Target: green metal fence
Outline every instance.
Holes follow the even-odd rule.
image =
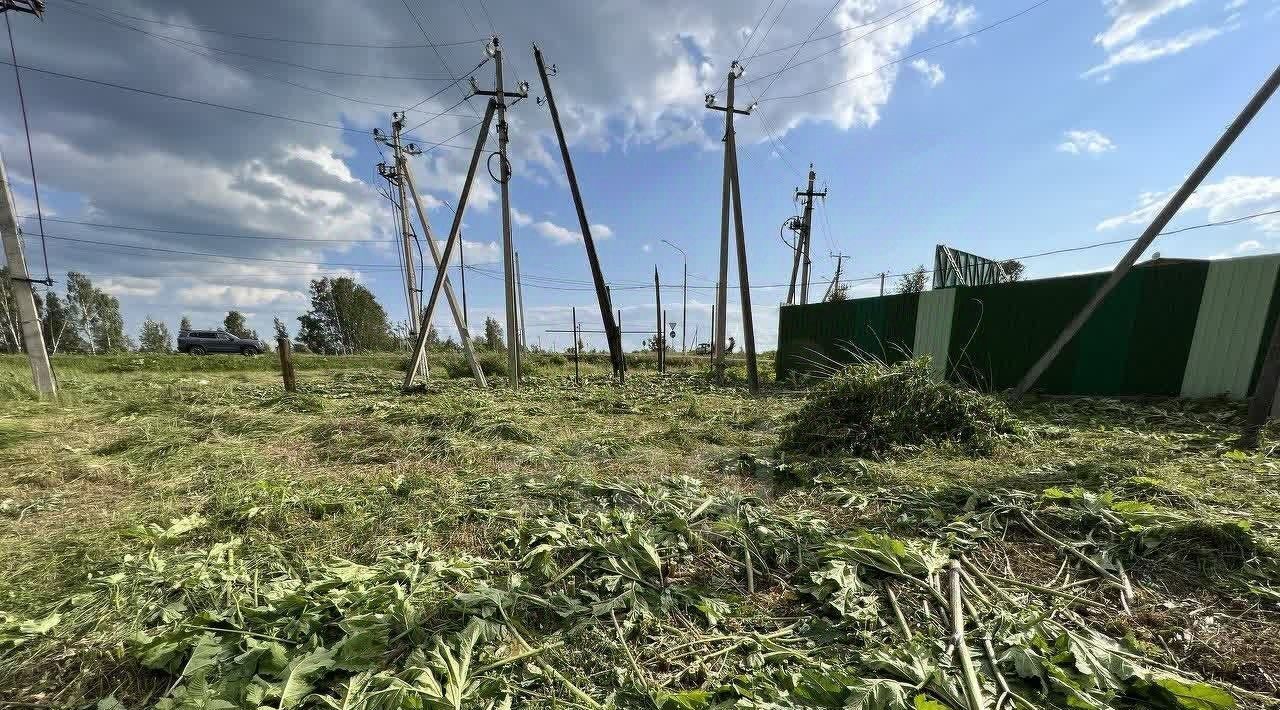
[[[1038,382],[1037,390],[1052,394],[1127,395],[1246,396],[1280,312],[1280,255],[1216,261],[1158,260],[1142,264],[1128,274]],[[1106,277],[1103,273],[1011,283],[941,289],[919,294],[906,294],[781,308],[776,368],[780,379],[868,355],[892,362],[912,354],[932,357],[936,373],[994,391],[1014,386]]]

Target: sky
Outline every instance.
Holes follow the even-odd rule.
[[[812,241],[814,293],[825,291],[840,252],[853,297],[878,294],[880,272],[898,273],[931,261],[938,242],[997,259],[1137,236],[1275,67],[1280,0],[789,0],[709,1],[325,0],[49,0],[44,20],[9,12],[31,128],[50,270],[61,291],[67,270],[83,271],[120,300],[133,335],[145,316],[215,327],[229,309],[242,310],[259,333],[270,333],[273,316],[292,324],[306,310],[308,281],[327,275],[350,275],[371,287],[395,322],[407,316],[392,210],[374,166],[386,158],[371,129],[388,131],[391,111],[408,109],[409,137],[426,151],[410,160],[436,238],[447,233],[485,104],[468,93],[470,75],[486,90],[496,79],[483,39],[500,35],[506,83],[530,81],[530,98],[509,108],[513,239],[522,264],[528,344],[565,348],[572,306],[587,330],[600,323],[576,216],[530,45],[535,41],[557,70],[551,81],[604,270],[626,331],[654,327],[654,267],[663,279],[662,304],[692,346],[707,341],[719,256],[724,114],[704,107],[707,92],[721,105],[730,62],[741,58],[736,104],[758,106],[736,120],[743,217],[758,349],[773,348],[793,252],[779,238],[811,163],[828,195],[816,203]],[[1280,209],[1280,100],[1263,110],[1170,226],[1176,228]],[[500,188],[481,166],[462,222],[471,329],[503,311]],[[1150,251],[1167,257],[1220,258],[1276,252],[1280,214],[1160,238]],[[12,66],[0,68],[0,145],[23,215],[37,213]],[[1029,279],[1110,268],[1127,247],[1115,245],[1026,260]],[[29,266],[40,277],[46,268],[36,219],[23,219]],[[736,255],[730,258],[729,332],[742,342]],[[447,308],[433,319],[443,336],[457,333]]]

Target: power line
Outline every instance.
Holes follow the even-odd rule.
[[[106,229],[137,232],[145,232],[198,237],[307,242],[314,243],[399,243],[397,239],[334,239],[224,233],[192,231],[134,226],[84,221],[49,217],[44,220],[49,222],[71,224]],[[35,219],[36,215],[23,215],[22,219]]]
[[[918,4],[926,0],[916,0],[911,3],[875,19],[856,26],[849,27],[835,32],[813,38],[805,42],[795,43],[763,51],[759,51],[743,60],[748,61],[756,58],[768,55],[831,38],[877,24],[882,21]],[[930,0],[931,5],[940,0]]]
[[[224,259],[300,264],[349,267],[354,268],[398,268],[394,265],[388,264],[371,264],[332,262],[319,262],[236,255],[228,255],[178,250],[156,247],[151,247],[69,237],[48,235],[47,239],[69,242],[157,252],[179,255],[209,257]]]
[[[16,46],[14,41],[9,13],[4,12],[5,20],[13,63],[17,91],[23,123],[30,168],[34,198],[36,204],[38,228],[41,241],[42,253],[46,274],[45,283],[52,283],[48,259],[38,178],[34,158],[25,99],[16,54]]]
[[[437,44],[433,42],[407,0],[402,0],[402,3],[413,21],[445,69],[450,75],[455,77],[455,81],[449,86],[456,86],[457,82],[461,80],[461,77],[455,75],[439,49]],[[474,114],[475,110],[468,100],[469,98],[464,90],[464,98]]]
[[[843,0],[836,0],[827,11],[815,24],[806,37],[803,43],[793,52],[791,56],[784,65],[783,72],[787,67],[795,58],[799,52],[821,25],[830,15],[834,10]],[[760,96],[765,96],[774,84],[772,79]],[[776,80],[776,72],[773,79]]]
[[[373,74],[336,70],[297,63],[251,53],[210,46],[146,30],[106,16],[73,10],[68,8],[70,12],[79,16],[133,30],[151,37],[204,50],[244,57],[304,70],[340,76],[394,80],[421,81],[444,81],[453,78],[447,75],[432,75],[412,76]]]
[[[941,0],[932,0],[932,2],[919,6],[910,12],[835,47],[796,63],[791,64],[789,60],[787,65],[771,73],[756,77],[743,85],[770,79],[775,80],[778,75],[816,61],[821,58],[853,44],[909,18],[915,14]],[[763,96],[773,84],[773,80],[761,95]],[[796,54],[803,47],[805,43],[796,49]]]
[[[384,108],[398,108],[398,104],[389,104],[348,96],[317,87],[313,87],[239,65],[200,50],[202,45],[186,42],[147,31],[104,16],[95,17],[89,14],[76,12],[76,14],[144,34],[170,44],[177,48],[247,73],[283,83],[293,87],[347,101]],[[447,109],[445,113],[423,112],[433,116],[446,115],[470,117],[464,114],[449,114]],[[361,76],[373,78],[414,78],[412,77],[389,77],[373,75],[349,74],[351,76]],[[286,65],[304,68],[310,68],[287,62],[281,62]],[[217,51],[226,51],[213,48],[208,48]]]
[[[269,118],[346,132],[369,134],[369,130],[282,115],[227,105],[114,83],[5,61],[0,61],[0,64],[14,66],[32,72],[116,89],[208,107],[232,111],[265,118]],[[460,146],[442,143],[432,146],[455,149],[472,150],[474,146]]]
[[[734,59],[735,62],[740,60],[746,49],[755,38],[758,29],[763,21],[767,16],[774,3],[777,0],[770,0],[768,4],[754,25]]]
[[[148,23],[184,29],[203,33],[216,34],[244,39],[316,46],[341,47],[376,49],[412,49],[425,48],[429,45],[415,44],[381,44],[334,42],[307,40],[239,33],[168,22],[133,15],[116,10],[100,7],[77,0],[63,0],[68,2],[136,20]],[[446,43],[438,43],[433,46],[445,47],[460,46],[485,42],[486,38],[463,40]]]
[[[438,96],[445,91],[461,82],[464,77],[472,74],[483,66],[490,60],[486,57],[468,72],[455,78],[454,81],[414,104],[413,106],[406,110],[406,112],[412,111],[426,102]],[[426,124],[424,122],[408,130],[408,133]],[[463,101],[466,101],[465,96]]]
[[[885,69],[917,57],[934,50],[948,46],[983,33],[1019,18],[1046,4],[1052,0],[1041,0],[1018,12],[989,25],[920,50],[895,60],[886,63],[866,73],[808,91],[792,95],[780,96],[766,99],[760,101],[772,101],[807,97],[845,84],[872,76]]]

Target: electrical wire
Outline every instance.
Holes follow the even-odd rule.
[[[4,12],[6,26],[14,69],[15,79],[23,123],[30,168],[34,198],[37,212],[38,229],[41,240],[42,255],[46,274],[44,281],[46,285],[52,284],[51,274],[49,264],[43,214],[39,189],[39,184],[33,152],[32,143],[24,94],[16,54],[16,46],[14,40],[9,13]]]
[[[227,255],[152,247],[78,238],[73,237],[48,235],[48,239],[60,241],[147,251],[192,256],[210,257],[224,259],[299,264],[348,267],[355,268],[399,268],[392,264],[371,264],[336,262],[320,262],[237,255]]]
[[[797,94],[761,99],[761,101],[773,101],[808,97],[840,86],[872,76],[885,69],[910,60],[932,51],[960,42],[1001,26],[1019,18],[1050,2],[1052,0],[1041,0],[1018,12],[993,23],[978,29],[922,49],[892,61],[886,63],[866,73],[852,77],[815,89]]]
[[[927,0],[916,0],[911,3],[879,17],[859,25],[847,28],[831,33],[813,38],[805,42],[795,43],[763,51],[759,51],[743,60],[747,61],[808,44],[810,44],[868,27],[876,24]],[[939,0],[929,0],[930,5]]]
[[[0,61],[0,64],[17,67],[35,73],[92,84],[125,91],[183,102],[208,107],[232,111],[260,117],[288,121],[300,124],[354,133],[369,134],[371,130],[316,121],[232,106],[119,84],[5,61]],[[459,146],[441,142],[432,146],[455,149],[471,150],[473,146]]]
[[[408,0],[402,0],[403,5],[413,21],[445,69],[456,80],[448,86],[456,86],[462,77],[454,74],[451,68],[440,51],[437,44],[432,40],[410,5]],[[464,90],[464,100],[475,115],[474,105],[472,107]]]
[[[743,43],[734,59],[734,63],[740,60],[747,48],[755,38],[758,30],[763,21],[768,15],[769,11],[776,0],[770,0],[768,4],[758,19]]]
[[[375,49],[412,49],[425,48],[430,45],[414,44],[385,44],[332,42],[305,40],[231,32],[162,21],[133,15],[116,10],[100,7],[78,0],[63,0],[63,1],[91,8],[143,22],[211,34],[216,34],[244,39],[316,46],[341,47]],[[433,46],[441,47],[460,46],[485,42],[488,38],[478,38],[444,43],[438,43]]]
[[[784,72],[787,67],[795,58],[799,52],[821,25],[830,15],[834,10],[843,0],[836,0],[830,7],[826,13],[816,22],[803,42],[792,54],[784,65]],[[773,85],[772,79],[763,92],[761,92],[761,96],[765,96]],[[776,73],[773,78],[776,80]]]
[[[744,82],[744,86],[751,83],[771,79],[770,88],[777,76],[818,60],[823,57],[829,55],[866,38],[874,34],[897,24],[941,0],[933,0],[928,3],[920,6],[906,14],[835,47],[793,64],[789,63],[776,71],[754,78],[750,81]],[[762,97],[768,90],[768,86],[765,92],[761,92]],[[796,53],[800,51],[797,47]]]
[[[265,235],[238,234],[177,230],[105,223],[46,217],[47,222],[70,224],[97,228],[136,232],[146,232],[195,237],[306,242],[313,243],[397,243],[396,239],[335,239],[300,237],[289,237]],[[21,219],[36,219],[36,215],[22,215]]]

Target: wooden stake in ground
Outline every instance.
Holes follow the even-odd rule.
[[[287,336],[279,336],[277,339],[277,350],[280,362],[284,388],[286,392],[292,393],[296,392],[296,378],[291,356],[291,342]]]
[[[41,397],[53,397],[57,394],[56,383],[46,349],[41,326],[34,302],[33,282],[29,277],[17,221],[17,215],[2,159],[0,159],[0,238],[10,273],[9,277],[21,324],[21,335],[31,370],[33,383]]]
[[[1236,446],[1244,450],[1257,449],[1261,430],[1270,416],[1280,384],[1280,321],[1273,329],[1267,352],[1254,386],[1254,392],[1249,402],[1247,419]]]

